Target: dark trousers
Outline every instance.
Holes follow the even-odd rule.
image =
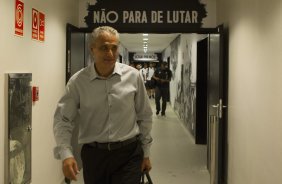
[[[87,144],[83,145],[81,155],[83,165],[83,169],[84,183],[87,184],[136,184],[140,183],[141,177],[141,166],[143,159],[144,154],[141,145],[140,141],[137,141],[118,149],[114,150],[98,149],[100,148],[93,147]]]
[[[162,114],[165,114],[166,108],[166,104],[169,98],[169,88],[162,88],[156,87],[155,90],[155,96],[156,110],[157,112],[161,111]],[[160,99],[162,99],[162,107],[160,110]]]

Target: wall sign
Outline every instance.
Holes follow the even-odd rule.
[[[39,41],[44,41],[45,39],[45,14],[41,12],[39,12]]]
[[[168,1],[156,0],[153,1],[149,0],[144,0],[140,1],[134,0],[97,0],[97,3],[93,5],[88,5],[88,14],[85,18],[85,21],[88,27],[91,28],[97,27],[103,25],[107,25],[112,26],[118,29],[122,27],[122,28],[127,30],[131,30],[142,29],[139,31],[143,31],[147,29],[151,30],[155,28],[159,29],[164,29],[173,27],[182,28],[200,28],[202,25],[202,21],[207,15],[204,4],[200,3],[199,0],[166,0]]]
[[[37,9],[32,8],[32,39],[42,41],[46,40],[45,39],[45,14],[43,14],[43,13],[36,10]]]
[[[23,36],[24,22],[24,4],[23,2],[19,0],[15,0],[15,34],[19,36]]]
[[[32,39],[38,40],[38,29],[39,31],[38,22],[38,11],[36,9],[32,8]]]
[[[152,53],[151,54],[149,53],[136,53],[133,55],[133,59],[136,61],[156,61],[158,60],[158,56],[156,54]]]

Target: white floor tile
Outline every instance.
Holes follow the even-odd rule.
[[[153,168],[151,172],[151,176],[153,180],[156,184],[209,184],[209,174],[206,167],[206,155],[207,153],[206,146],[200,145],[195,145],[193,139],[191,135],[185,128],[169,105],[168,105],[165,117],[159,116],[154,116],[153,132],[152,133],[154,140],[153,145],[151,151],[151,157]],[[155,107],[154,102],[152,104],[153,110]]]

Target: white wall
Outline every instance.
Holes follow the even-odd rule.
[[[261,0],[217,0],[217,20],[219,24],[224,22],[229,28],[229,81],[228,134],[228,145],[229,159],[228,184],[277,184],[282,182],[282,131],[282,61],[282,0],[276,0],[269,1]]]
[[[39,100],[32,108],[32,183],[37,184],[59,184],[63,177],[61,170],[61,162],[54,159],[53,154],[54,141],[52,129],[52,118],[56,104],[64,89],[65,77],[66,25],[67,22],[77,25],[78,9],[78,2],[75,0],[66,0],[24,1],[24,37],[21,38],[14,35],[14,14],[15,0],[0,0],[0,41],[0,51],[1,49],[0,59],[0,114],[0,184],[4,184],[4,170],[8,170],[4,166],[4,141],[4,131],[7,129],[5,119],[7,118],[5,105],[6,99],[4,95],[6,88],[4,88],[4,74],[12,72],[31,72],[33,78],[32,84],[40,87]],[[44,13],[46,21],[45,26],[45,42],[42,43],[31,39],[31,9],[34,8]]]

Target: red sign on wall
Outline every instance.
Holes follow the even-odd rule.
[[[44,41],[45,39],[45,14],[44,14],[41,12],[39,12],[39,39],[40,41]]]
[[[24,22],[24,4],[23,2],[19,0],[15,0],[15,34],[21,36],[23,36]]]
[[[36,9],[32,8],[32,39],[38,40],[38,36],[39,24],[39,20],[38,11]]]

